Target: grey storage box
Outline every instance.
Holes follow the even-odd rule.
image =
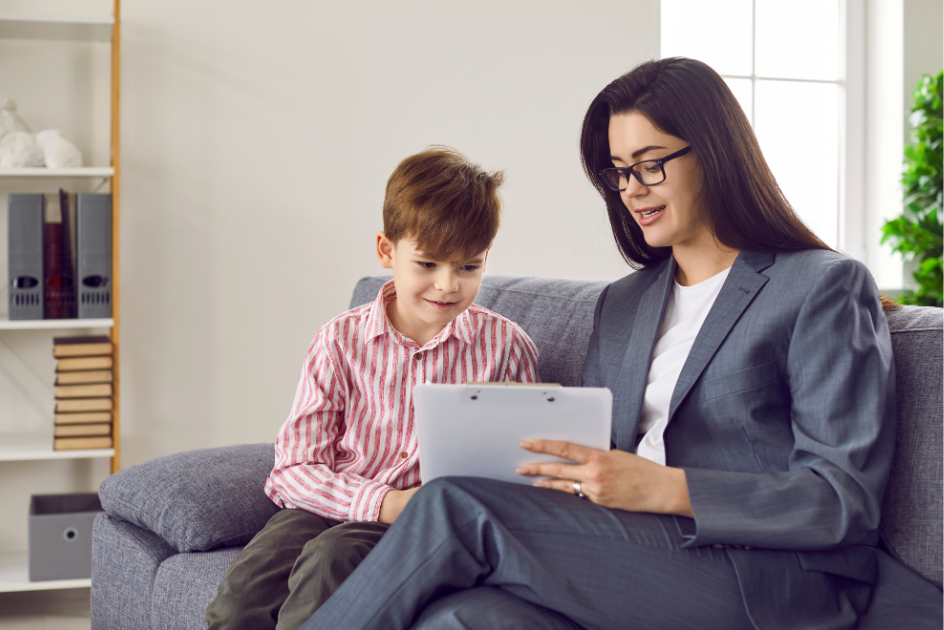
[[[31,495],[29,514],[29,581],[89,578],[91,573],[92,528],[95,517],[103,510],[97,493],[75,493],[55,495]]]

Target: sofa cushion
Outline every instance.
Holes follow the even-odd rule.
[[[895,359],[897,394],[897,422],[895,455],[882,509],[881,530],[887,542],[908,566],[941,588],[944,559],[944,467],[941,455],[944,436],[944,375],[944,352],[944,310],[938,308],[906,306],[887,312]]]
[[[223,546],[237,546],[246,544],[279,508],[263,492],[264,484],[274,464],[274,446],[270,444],[255,444],[189,451],[163,457],[130,467],[106,479],[100,487],[99,494],[105,511],[159,535],[179,552],[204,551]]]
[[[482,287],[475,302],[517,323],[530,335],[539,351],[538,368],[542,381],[557,383],[566,386],[579,386],[593,322],[593,312],[598,296],[610,282],[528,277],[496,276],[485,275]],[[357,283],[351,302],[351,308],[373,301],[381,287],[391,277],[365,277]]]

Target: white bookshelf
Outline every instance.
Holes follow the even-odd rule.
[[[41,581],[31,582],[28,577],[28,556],[26,552],[21,553],[12,553],[0,554],[0,592],[21,592],[91,587],[91,578]]]
[[[115,454],[113,449],[53,450],[53,436],[51,431],[40,431],[42,432],[18,433],[0,433],[0,462],[7,461],[26,461],[97,458],[111,457]]]
[[[114,319],[60,319],[38,320],[10,320],[4,317],[0,317],[0,330],[31,330],[84,329],[95,329],[110,328],[114,326]]]
[[[77,54],[78,63],[92,62],[88,52],[101,50],[102,43],[111,49],[109,98],[100,104],[110,108],[110,165],[75,168],[0,168],[0,188],[4,192],[54,192],[63,180],[72,180],[74,186],[90,185],[97,190],[102,187],[113,195],[112,319],[9,320],[7,313],[0,313],[0,345],[6,345],[5,364],[0,367],[0,377],[5,373],[35,401],[47,397],[43,376],[19,360],[17,352],[25,348],[34,356],[59,331],[94,334],[95,330],[106,330],[115,344],[113,431],[114,448],[102,449],[53,451],[53,420],[50,413],[48,425],[36,430],[36,422],[7,425],[0,434],[0,462],[109,459],[112,473],[120,469],[120,388],[119,369],[120,345],[119,270],[120,148],[119,122],[120,89],[120,0],[114,0],[114,18],[96,19],[52,19],[45,17],[33,18],[0,13],[0,40],[21,40],[22,44],[10,43],[11,53],[0,59],[0,65],[28,63],[31,51],[72,51],[65,54]],[[91,587],[90,578],[31,582],[28,575],[28,552],[20,551],[7,540],[0,540],[7,550],[0,553],[0,592],[44,591]],[[0,497],[0,506],[6,523],[27,519],[25,512]],[[76,46],[41,46],[43,40],[51,42],[77,42]],[[6,238],[0,244],[0,256],[6,257]],[[6,627],[3,611],[0,611],[0,627]],[[6,300],[6,291],[0,289],[0,297]],[[79,71],[79,80],[85,80],[86,75]],[[102,179],[101,185],[89,180]],[[3,534],[15,531],[7,527]]]
[[[41,18],[4,17],[0,14],[0,38],[13,39],[67,41],[94,41],[111,42],[114,20],[64,20]]]
[[[114,168],[108,167],[53,168],[39,167],[24,168],[0,168],[0,177],[13,178],[23,177],[30,178],[40,177],[59,178],[112,177],[114,174]]]

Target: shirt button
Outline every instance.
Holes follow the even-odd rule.
[[[414,407],[412,404],[410,407],[410,408],[411,413],[414,409]]]
[[[408,457],[408,453],[406,452],[401,452],[400,454],[400,458],[405,459]]]
[[[413,357],[415,360],[419,360],[422,358],[422,354],[418,352],[414,354]]]

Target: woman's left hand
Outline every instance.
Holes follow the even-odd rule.
[[[589,500],[602,506],[636,512],[647,512],[693,516],[684,469],[663,466],[631,453],[619,450],[604,451],[561,441],[529,440],[522,443],[521,447],[532,452],[555,455],[578,463],[535,463],[523,465],[516,470],[519,475],[552,477],[536,481],[534,486],[554,489],[575,495],[574,482],[579,480],[581,491]]]

